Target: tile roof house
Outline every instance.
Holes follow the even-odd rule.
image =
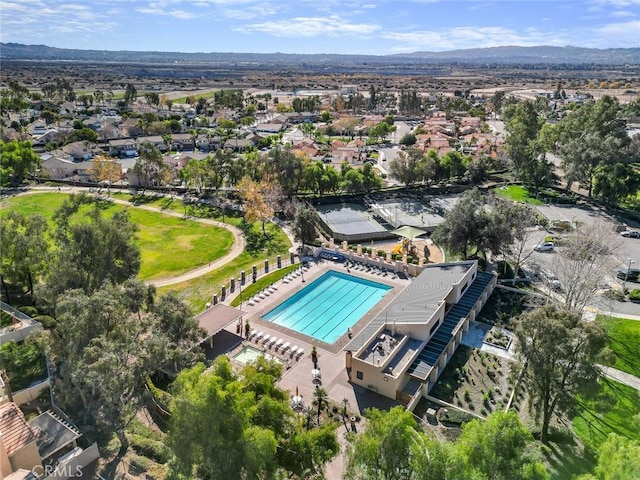
[[[38,449],[37,440],[38,436],[36,431],[27,423],[22,412],[18,406],[11,402],[8,402],[0,406],[0,476],[3,478],[18,470],[23,469],[30,472],[35,467],[42,467],[42,462]]]

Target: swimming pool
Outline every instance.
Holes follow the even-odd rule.
[[[335,271],[329,271],[284,302],[264,315],[263,319],[331,344],[344,334],[391,290],[390,286]]]
[[[246,346],[233,356],[233,359],[243,364],[246,364],[252,361],[254,361],[261,356],[265,356],[265,358],[277,361],[282,363],[282,360],[269,354],[257,349],[250,346]]]

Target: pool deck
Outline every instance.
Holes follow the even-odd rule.
[[[323,261],[316,263],[312,262],[304,274],[305,284],[299,275],[291,283],[275,282],[276,292],[252,306],[244,301],[241,308],[246,314],[243,321],[249,320],[252,330],[262,331],[266,335],[271,335],[304,349],[304,353],[298,360],[285,353],[274,352],[274,349],[251,340],[245,340],[242,345],[251,345],[268,353],[289,361],[289,368],[285,368],[283,375],[278,382],[279,387],[293,393],[297,390],[303,396],[305,405],[311,405],[314,390],[317,384],[313,382],[312,374],[313,364],[311,358],[311,350],[315,345],[318,355],[318,367],[321,371],[321,383],[332,402],[339,403],[346,398],[349,402],[349,411],[362,413],[365,408],[374,407],[387,409],[399,403],[390,399],[350,383],[345,366],[345,353],[343,349],[349,340],[348,334],[343,335],[333,344],[329,344],[270,322],[261,320],[260,316],[275,307],[330,269],[347,273],[345,265],[327,261]],[[355,336],[363,328],[410,283],[411,279],[397,279],[351,269],[348,274],[392,286],[392,290],[350,329]],[[226,328],[235,334],[235,325],[231,325]]]

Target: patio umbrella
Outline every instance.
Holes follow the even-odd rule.
[[[427,233],[427,232],[418,228],[410,226],[403,226],[391,232],[396,235],[412,240],[419,236]]]

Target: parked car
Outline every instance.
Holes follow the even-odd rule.
[[[623,231],[620,233],[623,237],[632,238],[640,238],[640,231],[634,230],[625,230],[627,231]]]
[[[638,282],[640,278],[640,269],[630,269],[624,268],[626,269],[620,269],[616,270],[616,276],[620,279],[633,282]]]
[[[556,291],[561,291],[562,289],[561,283],[559,279],[551,272],[543,270],[539,270],[536,275],[538,279],[547,285],[549,289]]]
[[[556,245],[552,242],[541,242],[534,247],[534,250],[538,252],[553,252]]]

